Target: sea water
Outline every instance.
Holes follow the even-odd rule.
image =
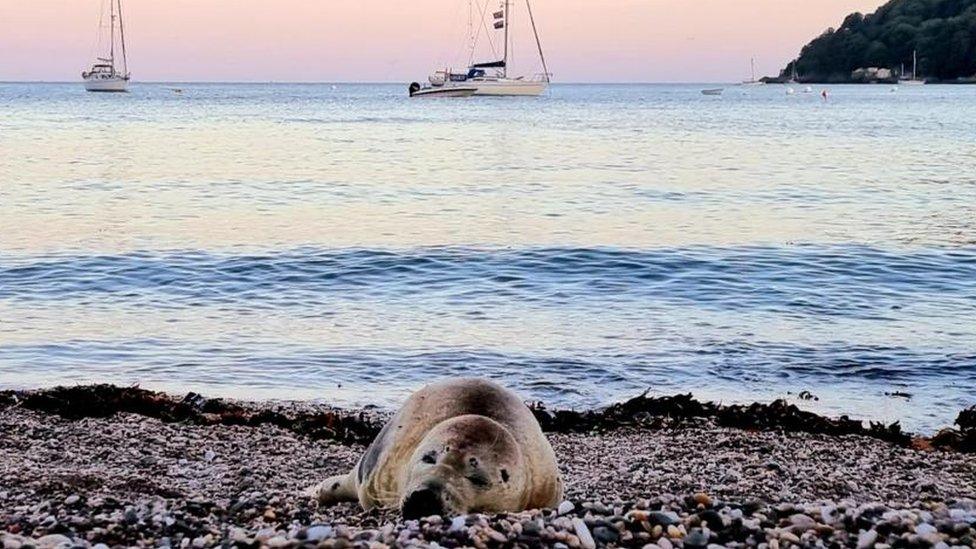
[[[103,382],[244,398],[320,399],[338,404],[390,406],[428,380],[460,375],[488,376],[555,407],[592,408],[639,394],[693,393],[702,398],[736,403],[787,397],[807,410],[901,423],[922,432],[946,426],[976,395],[976,86],[834,86],[825,101],[819,93],[787,95],[785,86],[728,87],[722,97],[702,96],[703,85],[556,85],[542,98],[408,99],[404,85],[133,84],[129,94],[90,94],[75,84],[0,84],[0,389]],[[798,399],[805,390],[820,400]]]

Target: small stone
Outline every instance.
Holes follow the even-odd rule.
[[[492,528],[487,528],[487,534],[490,540],[499,543],[507,543],[507,537],[503,534]]]
[[[80,496],[76,495],[71,495],[66,498],[65,497],[64,503],[65,505],[70,506],[74,505],[80,501]]]
[[[278,548],[282,548],[291,544],[288,539],[282,536],[277,536],[268,540],[266,543],[268,547],[277,549]]]
[[[306,538],[310,541],[319,541],[328,538],[332,535],[333,529],[331,526],[318,524],[320,525],[314,525],[308,528],[306,532]]]
[[[709,536],[700,529],[696,528],[691,530],[683,539],[683,545],[686,547],[694,547],[703,548],[708,546]]]
[[[706,510],[699,514],[699,517],[703,523],[707,525],[710,530],[718,531],[724,528],[724,522],[720,514],[713,510]]]
[[[647,519],[651,524],[656,524],[664,526],[669,526],[674,525],[680,522],[680,519],[676,513],[659,511],[648,512]]]
[[[672,524],[667,527],[667,533],[669,538],[676,539],[680,539],[683,535],[680,529]]]
[[[65,547],[69,547],[73,545],[72,539],[60,534],[48,534],[37,539],[36,544],[39,549],[57,549]]]
[[[869,530],[863,531],[859,534],[857,541],[857,549],[868,549],[874,546],[878,538],[878,532],[873,529]]]
[[[807,515],[801,513],[797,513],[789,517],[789,521],[792,526],[801,533],[814,528],[816,525],[816,521]]]
[[[272,521],[276,520],[276,514],[274,510],[270,508],[263,513],[263,517],[265,520]]]
[[[565,515],[575,510],[575,505],[571,502],[567,500],[560,503],[557,509],[558,515]]]
[[[712,499],[707,493],[701,492],[694,495],[693,499],[696,504],[702,505],[706,507],[712,507]]]
[[[674,547],[672,542],[666,537],[663,537],[657,540],[657,545],[662,549],[673,549]]]
[[[211,450],[207,450],[204,455],[204,460],[207,462],[211,462],[216,458],[216,454],[215,452]]]
[[[581,547],[584,549],[596,549],[596,544],[588,528],[582,519],[578,518],[573,518],[572,521],[576,535],[579,539]]]
[[[608,544],[615,543],[619,540],[620,536],[616,529],[604,526],[599,526],[594,528],[592,533],[595,540],[605,545]]]
[[[780,532],[779,539],[783,541],[788,542],[792,544],[800,544],[800,538],[792,532],[784,530]]]
[[[466,528],[466,521],[465,517],[461,516],[457,516],[452,519],[449,529],[450,532],[460,532]]]

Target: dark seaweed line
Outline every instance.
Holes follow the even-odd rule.
[[[976,406],[961,412],[956,421],[958,428],[944,429],[931,438],[918,437],[902,431],[898,422],[888,425],[872,422],[866,428],[862,422],[846,417],[830,418],[804,411],[780,399],[770,404],[726,405],[697,401],[690,394],[651,398],[645,394],[602,410],[587,411],[549,410],[539,403],[529,406],[545,432],[600,432],[633,427],[659,429],[676,420],[712,418],[721,426],[768,431],[802,432],[835,436],[858,435],[871,437],[905,447],[936,448],[976,454]],[[170,422],[186,422],[201,425],[232,425],[255,426],[270,424],[313,439],[333,440],[346,444],[369,444],[382,428],[383,418],[377,415],[334,409],[322,412],[286,412],[237,404],[219,399],[209,399],[192,392],[181,399],[136,387],[121,387],[110,385],[88,385],[28,391],[0,391],[0,409],[17,406],[31,410],[55,414],[68,419],[111,416],[118,413],[133,413]]]

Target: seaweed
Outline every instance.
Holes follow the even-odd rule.
[[[549,411],[539,404],[533,404],[531,408],[545,431],[574,432],[610,429],[628,425],[654,427],[662,426],[662,419],[681,420],[696,418],[713,418],[719,426],[763,431],[776,430],[834,435],[860,435],[873,437],[903,446],[908,446],[913,438],[902,430],[898,422],[888,425],[873,422],[866,428],[862,422],[843,416],[839,418],[830,418],[802,410],[784,400],[777,400],[769,404],[727,405],[698,401],[690,394],[660,397],[650,397],[646,393],[635,398],[611,406],[602,411],[594,412]]]
[[[965,453],[976,453],[976,405],[960,412],[954,424],[958,425],[959,429],[951,428],[944,429],[931,438],[931,444],[934,448],[956,450]]]
[[[90,385],[86,386],[61,387],[34,391],[0,391],[0,408],[16,405],[31,410],[54,414],[70,420],[75,420],[89,417],[102,418],[119,413],[130,413],[158,419],[165,422],[185,422],[203,425],[232,425],[255,426],[271,424],[314,439],[327,439],[349,444],[368,444],[382,426],[364,414],[347,413],[339,411],[289,414],[273,410],[252,411],[239,405],[219,399],[206,398],[196,393],[189,393],[180,401],[166,394],[135,387],[119,387],[111,385]]]
[[[930,439],[915,437],[903,431],[900,424],[864,423],[845,416],[831,418],[802,410],[782,399],[768,404],[732,405],[698,401],[690,394],[654,397],[646,393],[600,410],[581,411],[549,409],[540,403],[530,403],[529,407],[545,432],[604,432],[627,427],[658,428],[693,419],[710,418],[723,427],[768,431],[803,432],[835,436],[850,435],[867,436],[905,447],[948,449],[976,454],[976,406],[961,412],[956,422],[958,429],[945,429]],[[135,386],[89,385],[29,391],[0,391],[0,409],[13,406],[54,414],[69,419],[92,417],[108,417],[117,413],[133,413],[169,422],[187,422],[202,425],[235,425],[248,426],[273,425],[313,439],[332,440],[347,444],[367,444],[375,438],[383,426],[382,418],[362,412],[357,413],[334,409],[318,412],[300,412],[263,408],[253,409],[217,398],[208,398],[192,392],[181,399]]]

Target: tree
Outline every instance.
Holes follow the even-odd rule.
[[[871,14],[852,13],[846,17],[839,28],[827,30],[804,47],[796,63],[801,78],[808,81],[846,81],[854,69],[872,67],[899,69],[902,64],[909,65],[914,51],[919,55],[919,76],[949,80],[976,75],[976,0],[891,0]],[[781,73],[786,76],[792,68],[789,64]]]

